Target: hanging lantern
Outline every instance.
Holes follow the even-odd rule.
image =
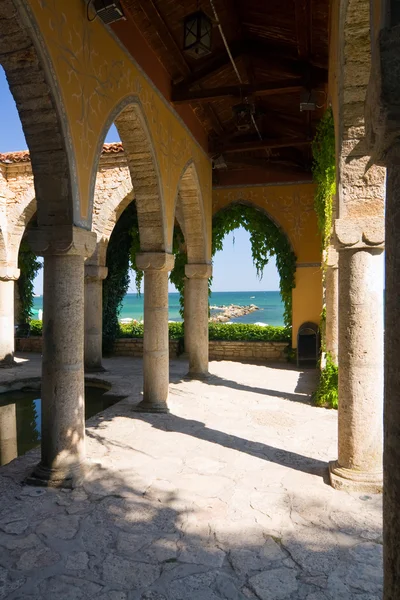
[[[240,132],[247,132],[251,129],[253,124],[252,119],[255,113],[255,108],[254,104],[250,103],[242,103],[232,107],[235,123],[236,129]]]
[[[186,17],[184,21],[184,44],[183,48],[186,53],[194,58],[201,58],[211,53],[212,35],[212,22],[203,11],[198,11]]]

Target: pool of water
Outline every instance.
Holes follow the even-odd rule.
[[[0,394],[0,465],[6,464],[18,456],[22,455],[39,444],[41,439],[41,403],[39,390],[21,390],[7,392]],[[106,394],[109,388],[88,385],[85,388],[85,419],[89,418],[111,406],[122,398]]]

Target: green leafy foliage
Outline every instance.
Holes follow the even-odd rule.
[[[280,326],[264,326],[238,323],[234,324],[218,323],[209,323],[209,339],[214,340],[237,341],[264,341],[285,342],[289,343],[291,339],[291,328]],[[118,338],[143,338],[144,329],[143,322],[134,321],[130,323],[119,323],[118,334]],[[168,324],[169,330],[169,339],[182,339],[184,335],[184,322],[171,322]],[[31,336],[42,336],[42,321],[31,320]]]
[[[121,323],[119,327],[119,333],[118,337],[123,338],[143,338],[144,332],[143,322],[132,321],[134,322],[125,324]],[[169,339],[179,339],[183,338],[184,334],[183,322],[174,322],[168,324],[169,328]]]
[[[338,366],[333,361],[329,353],[326,353],[326,361],[325,368],[320,373],[320,378],[318,387],[314,395],[315,403],[320,406],[337,409],[338,407]]]
[[[325,113],[318,125],[315,137],[312,144],[313,162],[313,178],[317,186],[314,204],[317,215],[319,228],[321,232],[323,240],[323,249],[326,249],[329,243],[331,232],[333,204],[333,197],[336,191],[335,156],[335,141],[334,122],[332,110],[330,107]]]
[[[29,323],[31,319],[33,306],[33,300],[34,280],[42,265],[38,260],[35,254],[30,248],[26,241],[22,240],[20,247],[18,259],[18,267],[20,270],[20,276],[18,280],[18,288],[20,300],[20,307],[18,317],[19,324],[25,323]]]
[[[174,284],[180,295],[179,299],[180,305],[180,314],[183,319],[184,315],[184,297],[185,275],[185,267],[187,263],[187,258],[186,247],[184,237],[179,227],[176,226],[174,230],[173,243],[173,253],[175,258],[174,267],[169,276],[170,281]]]
[[[249,324],[235,323],[230,324],[218,323],[209,323],[209,340],[254,341],[265,341],[288,342],[291,340],[291,328],[279,326],[262,326]]]
[[[291,329],[286,327],[280,327],[251,325],[238,323],[237,324],[209,323],[209,340],[244,341],[270,341],[289,342],[291,338]],[[120,324],[119,338],[143,338],[143,323],[135,322],[127,324]],[[184,326],[183,322],[173,322],[169,324],[169,339],[179,339],[183,337],[184,333]]]
[[[106,262],[108,269],[108,273],[107,277],[103,282],[103,349],[106,353],[111,351],[115,340],[119,333],[119,325],[118,318],[121,308],[124,296],[126,295],[129,285],[129,271],[139,235],[137,216],[135,203],[131,203],[125,210],[116,224],[108,244]]]
[[[212,251],[213,257],[217,251],[222,250],[225,236],[241,226],[250,233],[253,263],[256,269],[258,277],[262,279],[263,271],[271,256],[275,256],[277,267],[280,277],[280,291],[282,300],[284,304],[284,322],[286,326],[291,325],[292,315],[292,290],[295,286],[296,257],[284,232],[261,211],[251,206],[240,204],[233,204],[216,214],[213,219],[212,244]]]
[[[42,336],[42,321],[36,320],[31,320],[30,323],[30,335],[39,337]]]

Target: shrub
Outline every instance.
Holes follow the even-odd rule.
[[[338,409],[338,366],[333,361],[329,353],[326,356],[326,363],[325,367],[320,374],[320,378],[318,387],[314,395],[315,402],[317,406],[322,406],[328,408]]]
[[[31,320],[30,323],[30,335],[33,336],[42,336],[42,321],[38,320]]]
[[[249,324],[235,323],[231,324],[225,323],[209,323],[209,340],[244,341],[265,341],[290,342],[291,338],[291,328],[280,326],[262,326]]]
[[[120,323],[119,328],[119,338],[143,338],[144,327],[142,322],[133,321],[132,323]],[[169,322],[169,339],[181,339],[184,335],[184,324],[181,322]]]
[[[209,323],[209,340],[232,341],[266,341],[285,342],[289,343],[291,339],[291,328],[280,326],[264,326],[238,323],[231,324],[223,323]],[[143,338],[144,327],[142,322],[134,321],[130,323],[119,323],[119,338]],[[182,339],[184,336],[184,322],[169,322],[169,339]],[[30,323],[32,336],[42,336],[42,321],[32,320]]]

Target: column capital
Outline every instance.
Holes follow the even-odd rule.
[[[384,249],[385,230],[384,217],[368,217],[357,219],[335,219],[335,232],[339,251],[347,249]]]
[[[20,275],[20,269],[17,268],[12,266],[0,266],[0,281],[5,281],[18,280],[18,279]]]
[[[205,263],[201,263],[197,264],[185,264],[185,276],[190,279],[193,278],[204,279],[209,279],[212,275],[212,265]]]
[[[28,234],[28,241],[34,252],[40,256],[53,255],[78,255],[86,257],[91,256],[95,250],[97,238],[95,233],[82,228],[71,226],[65,227],[41,227],[31,230]]]
[[[175,259],[173,254],[166,253],[162,252],[144,252],[136,255],[136,264],[139,269],[145,271],[171,271],[173,268]]]
[[[338,268],[338,253],[337,249],[333,246],[331,244],[326,251],[326,259],[325,261],[327,268],[336,269]]]
[[[108,273],[108,268],[104,266],[94,265],[88,264],[87,266],[85,263],[84,275],[86,280],[92,281],[99,280],[103,280],[107,277]]]

